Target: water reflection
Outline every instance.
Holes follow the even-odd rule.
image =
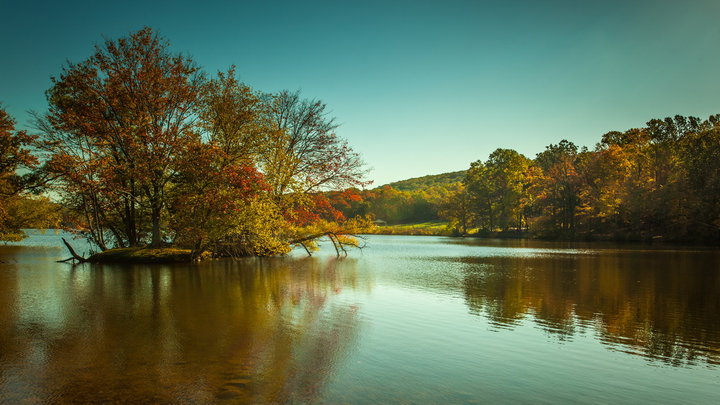
[[[60,269],[50,261],[36,263],[30,268],[20,268],[15,264],[3,264],[0,273],[0,397],[12,403],[30,400],[45,402],[145,402],[158,403],[235,401],[252,403],[311,402],[319,395],[324,383],[352,346],[357,335],[359,310],[354,300],[344,298],[345,290],[357,287],[354,260],[279,259],[210,262],[197,266],[164,267],[160,266],[111,266],[85,265]]]
[[[241,261],[216,261],[190,266],[72,266],[53,262],[67,256],[63,249],[9,246],[0,249],[0,344],[0,402],[249,403],[512,403],[718,403],[717,383],[720,370],[720,253],[713,251],[668,251],[595,244],[588,245],[503,241],[488,243],[447,238],[380,236],[369,239],[370,249],[338,261],[332,248],[315,256]]]
[[[595,334],[602,343],[613,349],[657,359],[672,365],[694,364],[698,362],[720,365],[720,263],[717,253],[706,252],[617,251],[610,250],[586,254],[564,255],[552,254],[518,257],[468,257],[459,259],[464,265],[463,287],[466,303],[472,313],[485,316],[498,328],[513,328],[527,318],[559,340],[571,339],[578,333]]]

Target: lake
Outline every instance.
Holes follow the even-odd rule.
[[[111,265],[54,263],[68,256],[55,233],[34,234],[23,245],[0,246],[0,403],[68,403],[77,402],[186,403],[466,404],[494,403],[720,404],[720,254],[719,250],[631,245],[566,243],[403,236],[368,236],[366,248],[339,260],[327,246],[310,259],[301,251],[282,258],[207,261],[191,265]]]

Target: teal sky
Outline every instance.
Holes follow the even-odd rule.
[[[46,108],[44,92],[65,61],[82,61],[104,37],[117,38],[148,25],[169,39],[175,50],[189,54],[210,73],[235,63],[242,80],[260,91],[302,90],[304,96],[324,100],[342,125],[338,131],[365,158],[376,185],[406,178],[465,169],[474,160],[483,159],[497,147],[512,148],[530,157],[564,138],[591,148],[605,132],[641,126],[650,118],[679,114],[704,117],[720,111],[720,1],[417,1],[244,1],[128,1],[111,3],[77,1],[49,2],[0,0],[3,17],[0,27],[0,101],[24,128],[30,119],[26,111]]]

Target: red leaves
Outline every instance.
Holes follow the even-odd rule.
[[[301,226],[307,226],[322,220],[333,222],[342,222],[346,220],[344,214],[340,211],[333,207],[326,195],[318,193],[309,195],[309,201],[305,201],[301,204],[295,207],[293,211],[292,215],[289,219],[294,225]]]

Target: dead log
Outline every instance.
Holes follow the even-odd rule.
[[[74,260],[78,260],[78,263],[83,263],[88,261],[89,260],[77,254],[72,247],[66,240],[65,238],[61,238],[63,242],[69,251],[71,255],[71,257],[67,259],[58,261],[56,262],[66,262]]]

